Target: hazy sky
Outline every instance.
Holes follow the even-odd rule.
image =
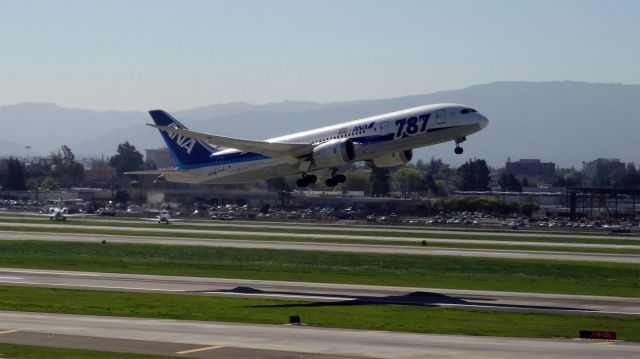
[[[28,102],[52,102],[64,106],[96,109],[143,110],[160,107],[173,110],[233,101],[263,103],[287,100],[331,101],[382,98],[428,93],[501,80],[573,80],[595,82],[640,83],[640,0],[576,1],[494,1],[484,0],[462,1],[158,1],[0,1],[0,105]]]

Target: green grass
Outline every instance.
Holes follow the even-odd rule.
[[[363,239],[310,238],[306,237],[281,237],[277,235],[256,235],[247,236],[240,234],[217,234],[213,232],[191,232],[185,233],[165,231],[157,227],[151,228],[147,231],[129,231],[125,229],[100,229],[60,227],[56,228],[28,227],[0,225],[0,230],[10,231],[44,233],[98,234],[136,236],[147,236],[175,238],[218,239],[241,240],[321,243],[334,243],[401,246],[411,246],[416,247],[421,246],[421,240],[417,238],[412,240],[401,241],[397,240]],[[582,253],[625,254],[640,254],[640,249],[610,248],[583,248],[569,247],[535,246],[530,245],[467,243],[462,240],[455,243],[444,243],[438,242],[430,243],[429,246],[447,248],[484,249],[543,251]]]
[[[325,327],[429,333],[526,337],[578,337],[580,329],[617,331],[619,340],[640,341],[640,319],[628,319],[574,315],[535,314],[392,305],[383,305],[308,303],[296,301],[160,294],[88,291],[80,290],[17,287],[0,287],[0,309],[22,311],[119,316],[249,323],[280,324],[288,323],[288,315],[299,314],[303,322],[310,325]]]
[[[149,355],[126,353],[106,352],[89,350],[59,348],[35,346],[10,344],[0,343],[0,357],[5,358],[43,359],[84,359],[88,358],[99,359],[157,359],[178,358],[174,356],[165,356]]]
[[[564,243],[607,244],[632,245],[639,245],[638,240],[621,238],[611,239],[592,238],[588,236],[577,238],[573,237],[557,236],[550,237],[546,236],[498,236],[491,234],[468,234],[463,232],[454,234],[433,232],[426,229],[422,232],[386,231],[374,230],[352,230],[313,228],[280,228],[264,227],[249,227],[234,225],[203,226],[172,223],[169,228],[178,229],[217,231],[260,232],[267,234],[272,233],[303,234],[318,234],[354,236],[389,237],[403,237],[409,239],[426,239],[430,238],[443,239],[513,241],[520,242],[524,241],[535,242]],[[150,223],[125,223],[103,220],[72,219],[64,222],[50,222],[54,224],[118,227],[148,228],[158,230],[158,224]],[[50,221],[39,219],[21,218],[19,223],[41,223]],[[3,226],[11,226],[11,222],[4,222]]]
[[[8,241],[0,241],[0,267],[55,269],[85,271],[154,274],[317,282],[470,289],[530,292],[585,294],[640,297],[640,268],[637,264],[542,260],[522,260],[512,259],[365,253],[226,248],[218,247],[131,244],[34,241]]]

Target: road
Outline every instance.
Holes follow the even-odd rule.
[[[183,238],[152,236],[104,235],[96,234],[72,234],[7,231],[0,231],[0,240],[38,240],[61,241],[92,241],[99,242],[105,240],[112,243],[137,243],[210,246],[219,247],[267,249],[350,252],[365,253],[404,254],[427,255],[527,259],[563,260],[631,263],[640,263],[640,255],[624,254],[594,253],[563,252],[526,250],[455,248],[438,247],[431,245],[421,247],[363,244],[300,242],[226,239]],[[139,229],[123,227],[124,231],[140,232]],[[248,235],[242,232],[234,232],[240,235]],[[303,237],[306,235],[302,234],[297,237]],[[50,226],[60,227],[58,224]],[[96,228],[90,226],[86,228]],[[189,232],[185,232],[186,237]],[[81,226],[72,226],[76,228]]]
[[[143,292],[150,292],[243,297],[253,297],[320,302],[343,302],[382,303],[453,308],[511,311],[539,313],[572,314],[640,318],[640,298],[506,292],[448,289],[337,284],[214,278],[106,273],[0,268],[0,284],[22,285],[44,287]]]
[[[477,358],[515,358],[523,359],[544,358],[627,358],[636,357],[640,351],[640,345],[620,342],[605,342],[551,339],[530,339],[452,335],[441,335],[317,328],[301,326],[277,325],[255,325],[209,322],[91,316],[0,311],[0,322],[5,331],[25,331],[50,333],[56,335],[74,335],[133,340],[144,340],[168,343],[191,343],[214,348],[227,347],[292,352],[300,352],[375,358]]]

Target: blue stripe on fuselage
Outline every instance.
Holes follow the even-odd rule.
[[[270,157],[255,153],[251,153],[247,152],[243,153],[239,151],[221,155],[217,155],[214,153],[207,162],[191,165],[182,165],[178,167],[181,169],[193,169],[211,166],[222,165],[228,165],[238,163],[270,159]],[[386,135],[378,135],[355,137],[350,138],[355,142],[368,145],[382,142],[391,141],[394,139],[394,132]],[[460,126],[446,126],[448,127],[443,127],[428,129],[427,132],[434,132],[454,128]]]

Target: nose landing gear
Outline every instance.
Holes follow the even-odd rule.
[[[463,149],[463,148],[458,145],[466,140],[466,137],[460,137],[455,140],[456,148],[455,146],[454,153],[457,154],[462,154],[464,150]]]

